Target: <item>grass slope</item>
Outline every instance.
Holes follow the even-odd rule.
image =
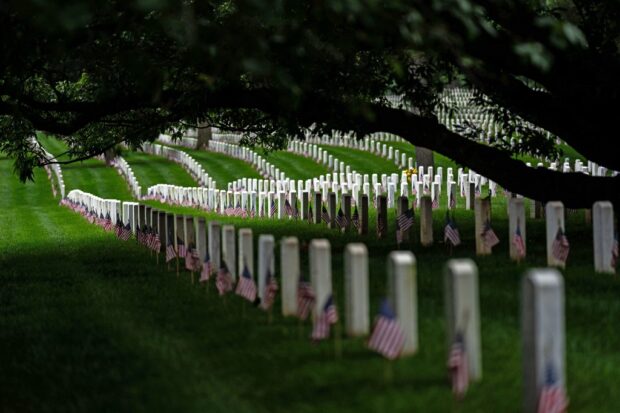
[[[356,149],[326,145],[318,145],[325,151],[351,167],[351,169],[363,174],[369,174],[376,173],[380,174],[399,173],[400,171],[395,164],[395,163],[386,159],[365,151]]]
[[[241,178],[253,178],[262,179],[262,176],[248,163],[221,153],[209,151],[191,149],[179,146],[172,146],[187,153],[192,156],[195,160],[201,164],[205,170],[216,182],[218,189],[226,189],[229,183]]]
[[[112,198],[124,200],[131,200],[132,198],[126,183],[114,168],[106,166],[105,163],[97,159],[90,159],[84,161],[65,165],[61,165],[67,193],[73,189],[78,189],[95,194],[103,198]],[[64,142],[48,136],[39,135],[38,139],[44,148],[53,155],[59,155],[65,152],[68,148]],[[59,160],[64,161],[70,159],[65,155],[59,157]]]
[[[146,153],[126,150],[122,153],[122,157],[128,162],[142,188],[143,193],[146,193],[148,187],[158,184],[171,184],[180,186],[191,187],[197,186],[196,182],[188,172],[179,165],[163,157],[151,155]]]
[[[304,180],[313,178],[330,173],[329,169],[322,164],[315,162],[313,159],[285,151],[275,151],[268,153],[259,150],[258,152],[267,160],[284,172],[290,178],[296,180]]]
[[[190,284],[187,273],[178,279],[131,242],[123,243],[87,223],[72,212],[56,206],[42,172],[37,173],[37,184],[20,185],[10,171],[10,161],[0,161],[5,184],[0,189],[0,337],[0,400],[5,411],[197,411],[316,412],[404,411],[521,412],[521,367],[519,314],[520,278],[526,268],[543,265],[544,224],[540,219],[528,223],[528,260],[520,266],[507,261],[505,203],[499,198],[493,207],[494,228],[503,240],[493,256],[475,259],[479,265],[484,379],[472,387],[465,400],[457,405],[452,399],[445,367],[445,348],[442,268],[448,256],[440,243],[428,249],[412,244],[418,263],[420,350],[417,355],[393,364],[393,381],[385,382],[386,362],[364,349],[364,339],[343,339],[343,358],[335,359],[332,342],[313,344],[306,340],[311,328],[275,314],[270,324],[267,315],[232,296],[223,301],[214,291]],[[615,390],[615,379],[620,372],[620,333],[616,327],[620,312],[620,281],[615,277],[596,275],[592,272],[591,230],[579,215],[569,216],[567,230],[572,249],[566,280],[568,387],[572,412],[619,412],[620,397]],[[352,235],[342,235],[318,225],[289,221],[247,220],[217,217],[219,221],[252,227],[254,234],[297,235],[302,242],[302,271],[307,275],[307,244],[313,237],[328,237],[332,244],[334,290],[343,316],[343,252],[345,243],[360,239]],[[364,239],[369,248],[371,307],[373,314],[385,290],[385,256],[394,249],[392,224],[389,240]],[[458,256],[472,256],[473,212],[460,210],[456,215],[465,244],[456,251]],[[436,239],[440,239],[441,211],[435,214]]]

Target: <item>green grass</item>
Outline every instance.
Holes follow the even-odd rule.
[[[400,172],[395,163],[386,159],[366,151],[344,147],[340,147],[327,145],[318,145],[324,150],[339,160],[350,166],[352,170],[354,170],[362,174],[369,174],[376,173],[380,174],[385,173],[387,174]]]
[[[231,157],[221,153],[210,151],[190,149],[185,147],[177,146],[172,146],[178,149],[184,151],[190,155],[201,164],[210,177],[216,181],[217,188],[222,189],[227,189],[229,183],[241,178],[251,178],[262,179],[262,177],[252,165],[242,160]]]
[[[307,338],[311,327],[275,314],[270,324],[267,315],[235,297],[219,298],[211,285],[210,291],[190,283],[188,273],[178,278],[133,243],[118,241],[66,209],[57,206],[43,172],[37,171],[36,183],[23,185],[12,175],[10,161],[3,159],[0,163],[4,184],[0,189],[0,345],[0,399],[4,411],[87,411],[332,412],[399,411],[521,412],[521,351],[519,313],[521,275],[528,267],[544,265],[544,221],[528,221],[528,260],[519,265],[507,261],[507,224],[504,198],[494,199],[493,224],[502,242],[491,257],[475,258],[479,266],[484,377],[458,406],[452,400],[446,369],[442,268],[448,256],[442,244],[422,249],[415,240],[411,247],[418,259],[418,279],[420,351],[416,356],[394,362],[392,383],[385,382],[386,361],[364,349],[364,339],[343,339],[343,358],[335,359],[332,341],[313,345]],[[567,232],[571,242],[569,268],[565,271],[567,336],[568,386],[572,412],[620,412],[620,399],[614,382],[620,373],[620,333],[616,325],[620,314],[620,279],[592,273],[591,232],[580,214],[568,217]],[[343,316],[343,253],[346,242],[363,240],[369,248],[371,309],[374,314],[385,291],[385,257],[394,248],[393,217],[390,212],[390,235],[386,241],[341,234],[318,225],[290,221],[246,220],[218,217],[219,221],[252,228],[255,238],[261,233],[299,236],[302,247],[302,271],[308,274],[307,249],[310,238],[329,237],[332,247],[334,289]],[[471,258],[473,247],[473,212],[460,210],[456,213],[464,243],[455,256]],[[436,239],[440,238],[443,216],[442,210],[434,214]],[[198,213],[192,209],[166,208],[170,210]]]
[[[106,166],[105,163],[97,159],[90,159],[83,161],[65,165],[61,165],[67,193],[73,189],[77,189],[97,195],[103,198],[111,198],[125,200],[131,200],[132,198],[126,183],[113,167]],[[53,155],[57,156],[66,152],[68,148],[65,143],[57,139],[43,135],[39,135],[38,139],[43,147]],[[59,161],[64,161],[69,160],[67,154],[59,157]]]
[[[265,159],[285,173],[288,178],[296,180],[304,180],[313,178],[330,173],[329,169],[321,163],[316,162],[312,159],[286,151],[275,151],[268,153],[258,150],[257,152]]]
[[[401,154],[406,153],[408,157],[412,157],[415,163],[416,156],[415,153],[415,146],[407,142],[385,142],[388,146],[392,146],[395,150],[399,150]],[[435,169],[438,167],[444,167],[444,173],[447,168],[451,167],[454,169],[454,173],[456,174],[456,170],[459,166],[455,162],[448,158],[442,155],[435,152],[434,159]]]
[[[148,187],[158,184],[169,184],[188,187],[193,187],[198,186],[196,182],[188,172],[181,166],[163,157],[147,154],[143,152],[129,151],[127,150],[122,153],[122,157],[126,160],[131,167],[135,176],[142,188],[142,192],[146,193]]]

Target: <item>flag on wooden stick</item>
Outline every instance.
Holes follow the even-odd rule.
[[[384,299],[381,305],[380,310],[375,320],[373,331],[368,342],[368,348],[377,352],[391,360],[397,358],[401,353],[405,343],[405,335],[388,300]]]
[[[459,231],[455,221],[450,215],[448,211],[446,213],[446,224],[444,230],[444,242],[450,243],[454,247],[460,245],[461,241]]]
[[[447,365],[451,375],[452,387],[453,394],[459,399],[463,398],[468,388],[469,382],[469,373],[467,359],[466,348],[463,335],[461,331],[457,331],[450,352]]]
[[[564,413],[567,411],[569,402],[564,389],[558,382],[558,378],[556,377],[556,373],[552,363],[548,363],[546,369],[545,382],[540,395],[537,413]]]
[[[255,302],[257,292],[256,285],[251,275],[246,263],[244,261],[244,267],[240,278],[236,288],[236,294],[242,296],[247,300],[251,302]]]
[[[552,256],[558,261],[565,263],[569,254],[570,249],[570,245],[567,238],[562,230],[561,226],[558,226],[558,230],[555,238],[552,244]]]
[[[520,223],[518,219],[517,221],[516,230],[512,241],[513,245],[514,245],[517,256],[520,259],[524,258],[526,254],[526,249],[524,240],[521,234],[520,225]]]
[[[210,257],[207,249],[203,263],[201,274],[199,280],[201,283],[210,281],[209,280],[212,272],[212,267]]]
[[[311,337],[314,341],[322,340],[328,338],[330,334],[330,327],[338,321],[337,309],[333,300],[333,295],[330,294],[325,303],[320,314],[315,317],[313,329]]]
[[[357,206],[356,206],[352,215],[352,224],[355,228],[359,230],[360,226],[360,222],[358,210]]]
[[[315,296],[311,285],[309,281],[303,279],[303,277],[300,277],[297,294],[297,316],[302,320],[306,320],[311,311],[315,301]]]
[[[481,235],[484,245],[488,248],[492,248],[499,243],[499,239],[493,230],[488,219],[487,219],[484,226],[483,231]]]
[[[277,281],[268,266],[262,300],[261,303],[261,308],[265,310],[270,309],[273,304],[275,300],[276,294],[278,290],[278,285]]]
[[[222,260],[221,265],[216,278],[216,286],[220,295],[223,295],[233,290],[233,282],[232,277],[228,268],[224,260]]]

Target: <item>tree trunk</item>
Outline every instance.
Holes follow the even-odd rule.
[[[423,166],[426,171],[430,167],[434,167],[434,152],[424,147],[416,146],[416,161],[418,167]]]
[[[110,166],[113,160],[116,156],[116,152],[114,148],[110,148],[103,153],[106,165]]]
[[[211,128],[208,124],[198,122],[196,150],[197,149],[209,148],[208,147],[209,142],[212,138],[212,132]]]

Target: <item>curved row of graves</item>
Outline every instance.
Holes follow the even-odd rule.
[[[126,240],[133,238],[157,253],[157,262],[165,260],[170,270],[191,275],[192,282],[215,286],[219,295],[236,294],[253,303],[261,310],[275,313],[277,304],[282,315],[312,320],[312,341],[335,339],[335,351],[339,351],[340,324],[344,324],[344,332],[350,337],[368,337],[367,347],[391,360],[415,355],[419,348],[418,331],[418,299],[415,256],[410,251],[393,251],[388,255],[385,298],[372,324],[369,311],[368,252],[364,243],[349,243],[344,252],[344,294],[339,298],[332,285],[331,247],[328,239],[313,239],[309,247],[309,269],[300,269],[300,249],[297,237],[285,237],[279,241],[280,261],[276,266],[275,257],[276,240],[269,234],[260,234],[255,252],[252,229],[225,225],[199,217],[167,213],[143,204],[102,199],[77,190],[70,192],[61,203],[81,214],[90,221]],[[522,344],[525,411],[534,412],[543,404],[552,402],[567,405],[565,367],[564,289],[562,276],[557,269],[548,268],[527,270],[522,279]],[[465,398],[468,387],[483,378],[478,281],[478,271],[475,263],[468,259],[450,259],[444,266],[445,310],[447,332],[446,358],[453,391],[457,398]],[[595,249],[604,239],[597,241],[597,218],[605,226],[604,217],[614,219],[606,201],[595,204]],[[553,234],[555,228],[549,224],[560,219],[561,203],[550,203],[546,206],[548,221],[547,229]],[[550,265],[561,266],[560,262],[551,260]]]

